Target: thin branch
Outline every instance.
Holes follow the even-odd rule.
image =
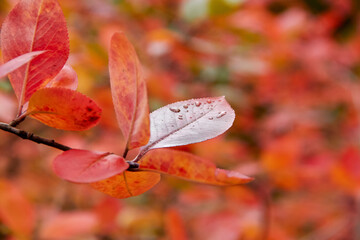
[[[60,150],[65,151],[72,149],[69,147],[56,142],[55,141],[51,139],[47,139],[33,134],[17,128],[13,127],[8,124],[1,122],[0,123],[0,129],[18,136],[23,139],[29,140],[37,143],[40,144],[46,145]]]
[[[259,239],[262,240],[267,240],[269,237],[269,235],[271,227],[271,217],[272,213],[271,212],[272,208],[271,203],[271,192],[270,188],[266,185],[264,181],[260,181],[258,182],[253,182],[249,184],[253,186],[254,187],[252,187],[257,197],[261,203],[262,212],[261,227]]]

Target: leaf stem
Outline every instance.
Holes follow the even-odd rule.
[[[12,121],[8,124],[12,127],[15,127],[19,125],[19,124],[25,120],[27,115],[23,114],[25,115],[21,115],[21,116],[16,118]]]
[[[123,154],[123,158],[127,158],[126,157],[129,151],[128,144],[127,144]]]
[[[65,145],[55,142],[55,140],[49,139],[44,138],[33,134],[23,130],[18,129],[11,125],[6,123],[0,122],[0,129],[7,132],[14,134],[23,139],[29,140],[37,143],[40,144],[46,145],[60,150],[65,151],[70,150],[71,148]],[[19,124],[21,122],[20,120]]]
[[[148,149],[141,149],[139,154],[138,154],[134,160],[131,161],[135,163],[136,163],[150,150]]]

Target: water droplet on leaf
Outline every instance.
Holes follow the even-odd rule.
[[[174,112],[175,113],[181,112],[180,111],[180,109],[176,107],[170,107],[170,109],[169,107],[170,111]]]
[[[196,107],[198,107],[202,104],[198,101],[196,101],[195,104]]]
[[[220,118],[226,115],[226,112],[224,111],[221,112],[220,111],[216,117],[219,118]]]

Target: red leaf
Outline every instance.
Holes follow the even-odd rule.
[[[233,123],[235,116],[234,110],[231,107],[226,101],[224,97],[216,97],[214,98],[208,98],[194,99],[173,103],[156,110],[150,114],[151,132],[151,136],[148,144],[143,147],[141,156],[145,152],[151,149],[184,145],[204,141],[215,137],[225,132]]]
[[[123,173],[101,181],[95,183],[91,183],[91,186],[95,189],[116,198],[126,198],[139,195],[147,191],[157,184],[160,180],[160,174],[151,172],[133,172],[125,171]]]
[[[1,31],[1,44],[4,63],[19,56],[30,52],[46,50],[48,51],[34,59],[28,64],[9,74],[9,78],[21,106],[28,101],[33,93],[38,89],[45,84],[59,72],[67,60],[69,53],[69,43],[66,22],[60,7],[56,0],[22,0],[17,4],[4,21]]]
[[[69,65],[66,64],[58,74],[48,83],[46,87],[59,87],[66,88],[74,90],[76,90],[78,86],[78,78],[76,73],[73,68]]]
[[[82,94],[73,90],[62,88],[44,88],[39,90],[31,97],[28,109],[26,114],[51,127],[66,130],[72,130],[79,131],[88,129],[96,125],[100,121],[101,110],[93,100]]]
[[[114,106],[119,126],[127,142],[127,148],[130,149],[142,146],[148,142],[150,133],[149,128],[149,114],[147,98],[146,85],[142,73],[141,66],[134,48],[123,33],[115,33],[112,38],[109,56],[109,62],[110,80]]]
[[[31,204],[14,185],[9,182],[5,180],[0,180],[0,216],[1,222],[14,232],[14,235],[21,239],[30,239],[35,226],[36,221],[35,212]]]
[[[248,183],[254,179],[237,172],[217,168],[213,163],[205,160],[192,154],[180,151],[168,149],[157,149],[149,152],[139,161],[141,171],[142,170],[150,170],[171,175],[198,182],[216,185],[232,185]]]
[[[13,71],[27,63],[39,55],[45,52],[46,51],[36,51],[34,52],[30,52],[19,56],[13,59],[12,59],[0,66],[0,78],[2,78]]]
[[[66,180],[74,182],[83,183],[89,183],[99,181],[113,176],[117,174],[121,173],[127,169],[129,165],[124,159],[125,158],[106,152],[98,152],[83,150],[72,149],[64,152],[56,157],[53,162],[53,167],[56,174],[60,177]]]

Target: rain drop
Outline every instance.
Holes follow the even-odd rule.
[[[226,115],[226,112],[224,111],[221,112],[220,111],[216,117],[219,118],[220,118]]]
[[[209,99],[208,98],[207,103],[211,104],[209,103],[211,103],[213,102]]]
[[[188,105],[184,105],[183,108],[187,109],[188,107]]]
[[[198,107],[202,104],[198,101],[196,101],[195,104],[196,107]]]
[[[207,119],[212,120],[213,120],[213,117],[210,117]]]
[[[169,107],[170,111],[174,112],[175,113],[181,112],[180,111],[180,109],[176,107],[170,107],[170,109]]]

